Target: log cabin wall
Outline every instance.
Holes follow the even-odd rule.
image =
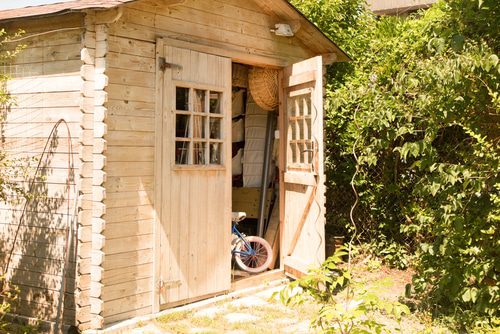
[[[120,37],[113,33],[113,25],[108,24],[100,27],[106,34],[105,41],[107,48],[105,60],[106,68],[105,73],[108,78],[106,110],[107,108],[106,160],[106,198],[104,202],[106,207],[104,236],[106,241],[103,250],[104,254],[102,287],[103,315],[106,324],[152,312],[153,268],[153,226],[154,220],[153,193],[155,85],[155,43]]]
[[[89,199],[91,183],[85,182],[85,171],[92,168],[86,144],[93,144],[86,127],[86,114],[83,106],[82,89],[84,80],[81,75],[81,50],[85,39],[82,14],[71,14],[63,16],[21,20],[3,23],[2,27],[11,32],[20,28],[27,31],[18,43],[26,46],[14,63],[3,67],[4,72],[12,78],[7,87],[16,102],[7,113],[6,121],[1,124],[2,135],[1,148],[11,158],[41,158],[47,138],[58,119],[66,119],[71,133],[69,138],[65,126],[61,125],[50,141],[49,147],[41,161],[41,169],[37,172],[31,197],[27,202],[24,217],[22,214],[25,200],[21,199],[19,204],[2,204],[0,210],[0,247],[3,267],[7,262],[12,249],[12,255],[7,274],[9,281],[20,288],[20,303],[14,306],[14,313],[27,317],[34,317],[42,321],[42,326],[52,326],[62,315],[66,325],[77,325],[77,318],[88,318],[85,314],[89,307],[89,299],[86,294],[90,280],[90,263],[76,257],[75,242],[67,245],[66,229],[75,211],[73,206],[78,205],[79,238],[78,252],[90,254],[91,239],[86,227],[91,225],[88,217],[92,204],[84,201]],[[70,252],[63,312],[59,313],[64,282],[62,278],[67,252]],[[71,139],[74,165],[68,169],[70,147],[67,139]],[[24,180],[25,187],[32,180],[35,172],[33,167]],[[75,201],[75,185],[79,186],[79,201]],[[66,188],[68,178],[71,185],[69,193]],[[14,238],[19,225],[19,234]],[[36,159],[30,166],[36,166]]]
[[[156,73],[156,40],[162,36],[169,45],[230,57],[236,61],[262,65],[281,66],[296,60],[310,57],[312,53],[296,38],[275,37],[269,30],[279,19],[271,12],[258,6],[252,1],[226,0],[197,0],[171,1],[171,6],[161,5],[156,1],[147,0],[125,5],[118,22],[108,25],[107,38],[106,74],[110,81],[106,90],[108,96],[107,113],[106,190],[105,240],[103,269],[102,315],[106,324],[157,311],[159,304],[154,293],[154,223],[155,219],[154,200],[155,105],[156,99],[155,77]]]

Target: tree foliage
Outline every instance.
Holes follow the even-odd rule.
[[[16,56],[24,47],[12,42],[23,34],[23,31],[19,31],[10,35],[5,29],[0,29],[0,68],[2,69],[0,72],[0,126],[3,127],[3,123],[6,119],[8,113],[15,102],[7,89],[7,83],[10,74],[8,70],[11,63]],[[25,168],[20,168],[21,160],[17,159],[13,159],[8,156],[4,150],[0,150],[0,201],[7,201],[12,193],[26,195],[21,185],[15,180],[25,173]]]
[[[359,217],[367,237],[384,241],[385,245],[396,243],[417,254],[414,289],[439,314],[453,314],[469,326],[498,319],[500,306],[499,169],[500,65],[498,56],[500,39],[498,25],[500,3],[495,0],[451,0],[439,2],[427,11],[405,17],[384,17],[376,20],[351,1],[328,1],[302,0],[294,3],[319,26],[332,28],[326,32],[343,47],[352,53],[354,60],[350,68],[342,68],[342,76],[331,76],[340,81],[330,86],[326,126],[329,187],[328,200],[339,190],[348,192],[350,179],[357,168],[358,172],[354,182],[360,195],[360,207],[365,209],[363,217]],[[359,11],[352,16],[356,23],[329,23],[343,17],[327,14],[336,10],[343,12],[346,5],[356,7]],[[328,216],[338,222],[342,217],[335,211]],[[318,6],[324,6],[328,9],[320,16]],[[340,32],[347,25],[347,35]],[[358,159],[352,158],[353,148]]]

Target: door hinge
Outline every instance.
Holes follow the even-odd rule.
[[[164,57],[159,57],[158,60],[158,64],[159,68],[161,71],[165,71],[166,69],[170,69],[175,68],[182,69],[182,66],[173,64],[172,63],[168,63]]]
[[[166,62],[166,59],[163,57],[159,57],[158,62],[159,60],[159,68],[161,71],[165,71],[168,68],[172,68],[172,65]]]
[[[171,280],[167,281],[159,280],[159,282],[158,284],[160,293],[164,291],[169,289],[178,287],[182,285],[182,284],[181,280]]]

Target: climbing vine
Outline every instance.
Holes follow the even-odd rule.
[[[416,255],[413,291],[435,315],[452,315],[458,323],[469,328],[494,326],[500,316],[500,256],[499,219],[500,105],[499,20],[500,2],[493,0],[450,0],[439,2],[426,11],[404,17],[384,17],[376,20],[361,7],[357,7],[353,25],[348,21],[350,37],[336,33],[345,26],[336,23],[326,30],[334,40],[341,36],[340,46],[350,51],[354,61],[329,78],[339,80],[329,86],[326,125],[329,187],[328,202],[330,224],[346,225],[337,228],[349,233],[348,220],[343,210],[338,210],[339,189],[344,194],[348,192],[350,179],[357,166],[359,173],[354,182],[359,192],[360,202],[355,218],[361,233],[361,240],[374,242],[386,251],[393,246],[392,257],[404,251]],[[314,8],[321,6],[342,10],[350,1],[320,1],[305,0],[293,2],[320,27],[329,25],[329,20],[339,20],[337,16],[318,15]],[[352,158],[353,147],[359,159]]]
[[[7,82],[10,77],[9,66],[17,54],[23,49],[23,45],[12,43],[12,41],[20,37],[24,31],[19,31],[15,33],[9,33],[3,29],[0,29],[0,130],[3,130],[3,124],[11,107],[16,103],[7,90]],[[22,168],[18,168],[19,164],[19,160],[9,158],[4,150],[0,148],[0,201],[7,201],[9,198],[9,194],[15,193],[25,195],[23,188],[15,181],[26,171]]]

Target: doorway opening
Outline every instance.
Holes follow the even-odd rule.
[[[254,69],[252,66],[236,63],[232,63],[232,70],[232,208],[232,212],[245,212],[246,218],[238,224],[238,229],[246,235],[254,235],[262,237],[270,244],[273,251],[272,260],[267,272],[279,267],[279,220],[279,175],[278,166],[279,156],[278,109],[268,111],[261,107],[261,103],[249,83],[249,77]],[[253,275],[242,270],[236,265],[233,258],[231,274],[232,282],[243,281]]]

